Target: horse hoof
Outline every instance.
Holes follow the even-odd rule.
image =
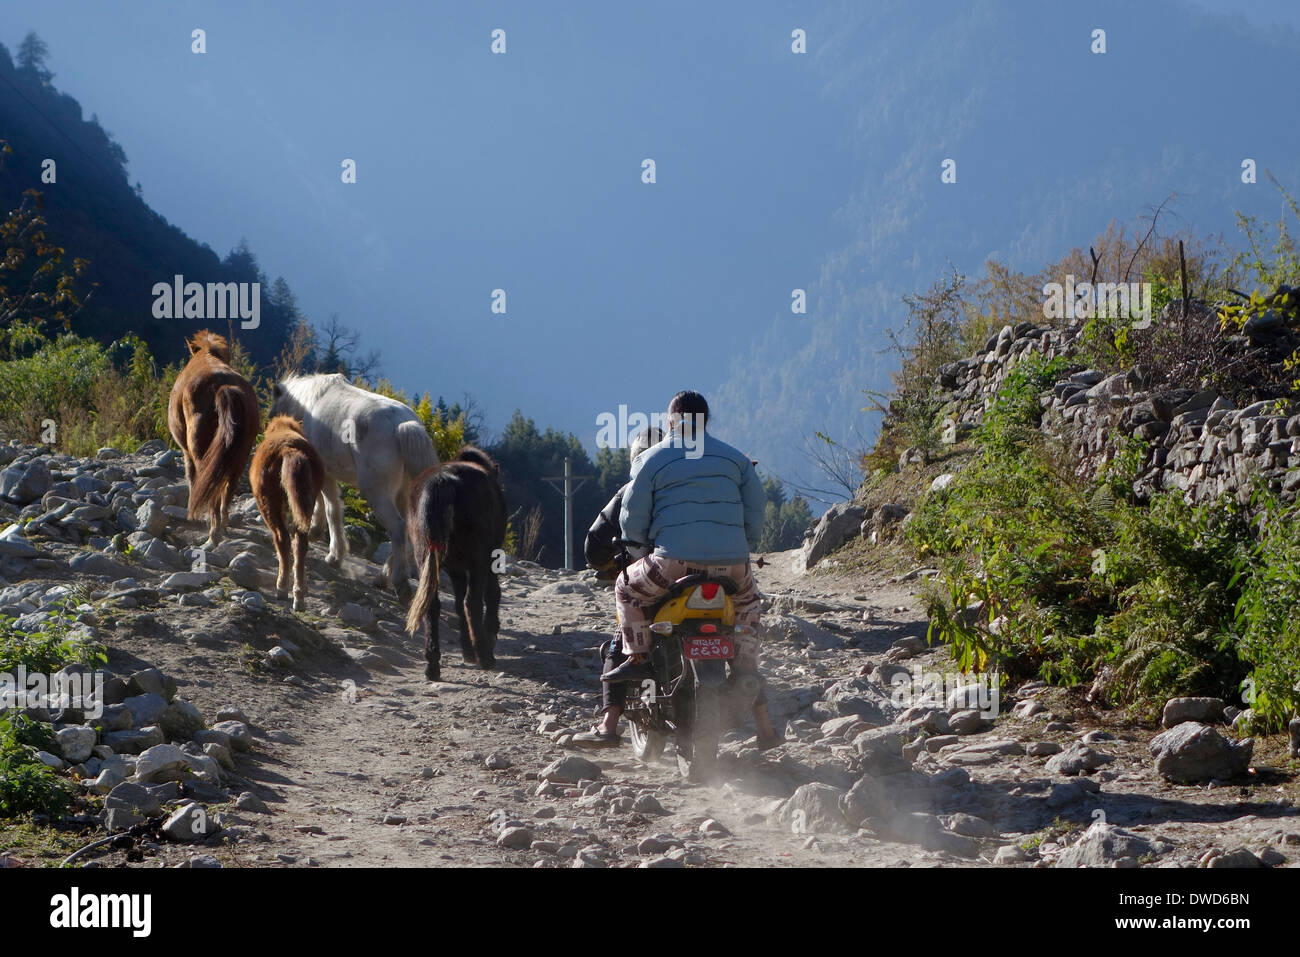
[[[334,568],[339,568],[341,564],[341,559],[339,556],[329,555],[326,560],[328,565]]]
[[[488,659],[484,659],[480,664],[480,667],[484,670],[493,670],[495,667],[495,661],[493,657]]]
[[[469,666],[473,666],[478,664],[478,661],[476,657],[466,655],[468,656],[463,656],[463,663]]]
[[[292,608],[293,612],[302,612],[305,608],[305,600],[295,597],[293,601]]]
[[[282,588],[277,588],[276,595],[278,599],[283,600],[287,598],[288,596],[287,590]]]
[[[439,667],[434,665],[427,665],[425,671],[426,679],[430,681],[439,681],[441,680]]]

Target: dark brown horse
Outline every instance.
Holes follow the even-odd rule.
[[[505,538],[507,516],[505,499],[496,463],[479,448],[464,445],[454,460],[428,468],[412,484],[407,536],[413,544],[419,569],[419,585],[408,614],[406,629],[413,636],[422,624],[427,627],[425,644],[426,678],[440,680],[439,612],[441,608],[438,589],[440,567],[446,570],[452,582],[464,661],[487,669],[495,666],[494,652],[499,626],[500,589],[493,565]]]
[[[259,511],[272,535],[278,558],[277,591],[280,598],[285,598],[291,566],[293,581],[293,611],[303,611],[306,596],[305,569],[313,510],[324,483],[325,469],[319,454],[303,435],[300,422],[289,416],[280,415],[271,419],[250,467],[250,483]]]
[[[201,548],[212,548],[220,542],[226,525],[226,515],[255,441],[259,423],[258,402],[252,385],[230,366],[231,352],[226,339],[205,329],[187,341],[192,356],[176,380],[170,396],[168,422],[171,435],[184,454],[189,493],[188,516],[193,519],[209,516],[210,537]]]

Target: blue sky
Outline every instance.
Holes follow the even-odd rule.
[[[127,152],[130,176],[155,210],[222,255],[246,237],[270,277],[285,276],[310,319],[320,323],[334,312],[383,355],[383,372],[406,390],[475,397],[497,431],[516,406],[540,423],[575,432],[594,451],[597,414],[619,408],[654,412],[684,386],[714,394],[753,338],[768,342],[753,376],[780,378],[792,287],[822,288],[850,301],[854,293],[840,266],[887,215],[895,183],[874,180],[872,170],[926,144],[871,140],[877,113],[921,108],[884,90],[856,90],[857,65],[912,52],[845,42],[835,24],[861,12],[857,4],[772,2],[670,3],[178,2],[174,0],[6,0],[0,39],[13,50],[29,28],[47,40],[56,85],[94,113]],[[1041,248],[1052,217],[1025,209],[1027,239],[979,219],[941,224],[974,267],[991,251],[1051,258],[1065,250]],[[1188,0],[1204,10],[1300,26],[1300,5],[1286,0]],[[1097,228],[1141,211],[1127,196],[1091,195]],[[809,56],[790,54],[790,31],[800,25],[810,31]],[[929,21],[921,7],[881,5],[893,16]],[[490,292],[506,289],[508,315],[490,313]],[[356,185],[339,182],[345,157],[359,164]],[[507,54],[489,52],[494,28],[507,30]],[[206,30],[207,54],[190,53],[191,30]],[[1165,185],[1157,180],[1142,186],[1143,201],[1159,202]],[[658,183],[641,183],[641,162],[656,160]],[[994,115],[1015,131],[1015,103]],[[1205,130],[1159,130],[1204,141]],[[973,74],[969,94],[976,103],[984,83]],[[935,276],[930,262],[914,262],[918,275]],[[997,169],[1003,158],[969,157]],[[1236,76],[1250,64],[1220,64]]]

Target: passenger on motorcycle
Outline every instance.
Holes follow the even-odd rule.
[[[629,658],[620,664],[609,661],[601,682],[618,683],[653,678],[653,671],[645,661],[654,641],[645,610],[665,595],[678,579],[697,572],[731,579],[738,587],[732,598],[736,615],[735,656],[731,663],[735,673],[758,675],[760,597],[752,575],[748,554],[760,539],[766,499],[755,468],[746,455],[707,434],[708,403],[699,392],[683,391],[674,396],[668,407],[669,436],[633,461],[630,485],[624,495],[619,521],[625,540],[655,543],[654,552],[632,563],[615,584],[622,651]],[[772,724],[761,692],[753,710],[759,748],[767,749],[784,741]],[[592,733],[613,735],[619,716],[610,708]]]
[[[587,533],[584,542],[584,552],[589,566],[597,571],[597,578],[606,581],[613,581],[619,571],[618,560],[620,550],[616,542],[623,537],[620,529],[619,518],[623,500],[632,483],[628,482],[621,487],[601,511]],[[629,443],[629,458],[632,463],[645,450],[662,440],[664,432],[656,427],[649,427],[638,433]],[[629,547],[628,551],[632,558],[641,558],[646,550]]]
[[[615,544],[622,536],[619,521],[623,498],[630,487],[630,482],[619,489],[591,526],[584,541],[584,551],[589,566],[597,570],[599,579],[612,581],[618,573],[619,546]],[[602,704],[601,721],[589,731],[574,736],[572,743],[580,747],[600,748],[618,746],[622,741],[615,728],[626,704],[626,685],[622,683],[602,683]],[[659,428],[645,428],[633,438],[629,447],[630,460],[634,461],[644,451],[661,440],[664,435]],[[625,660],[618,637],[600,646],[606,671]],[[628,547],[629,557],[641,558],[645,550]]]

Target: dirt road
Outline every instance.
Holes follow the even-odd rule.
[[[911,710],[896,697],[898,676],[952,673],[947,651],[926,647],[916,576],[830,569],[805,574],[795,552],[771,555],[756,577],[765,596],[763,665],[773,714],[790,743],[760,755],[747,728],[723,738],[721,784],[706,787],[680,781],[671,752],[651,767],[636,762],[629,747],[586,753],[566,748],[566,735],[590,726],[599,703],[599,647],[614,621],[612,592],[584,573],[563,573],[519,562],[503,578],[502,630],[496,671],[460,665],[454,621],[444,615],[444,682],[426,682],[419,644],[401,632],[402,609],[371,585],[379,566],[354,557],[334,571],[313,545],[308,611],[296,616],[274,594],[264,570],[258,595],[221,578],[202,590],[167,586],[168,568],[131,567],[138,588],[72,570],[69,561],[85,551],[73,543],[46,543],[32,576],[44,588],[74,584],[88,590],[116,674],[158,666],[209,719],[223,711],[246,715],[254,740],[223,783],[200,798],[224,829],[203,846],[155,842],[144,862],[178,863],[206,853],[227,866],[572,866],[1051,865],[1090,848],[1083,830],[1099,821],[1135,837],[1122,862],[1187,867],[1245,849],[1258,864],[1293,864],[1300,856],[1294,773],[1284,754],[1262,743],[1250,778],[1227,786],[1173,786],[1157,779],[1146,743],[1159,729],[1089,707],[1081,689],[1023,688],[1002,697],[996,720],[984,720],[951,703]],[[219,575],[233,554],[250,549],[274,568],[265,536],[245,501],[231,542],[211,558]],[[581,786],[541,781],[545,767],[571,754],[594,761]],[[1051,759],[1087,747],[1087,768],[1062,771]],[[166,533],[177,548],[195,544],[202,530],[186,526]],[[1089,863],[1113,863],[1112,840]],[[122,864],[126,854],[112,850],[99,863]]]

